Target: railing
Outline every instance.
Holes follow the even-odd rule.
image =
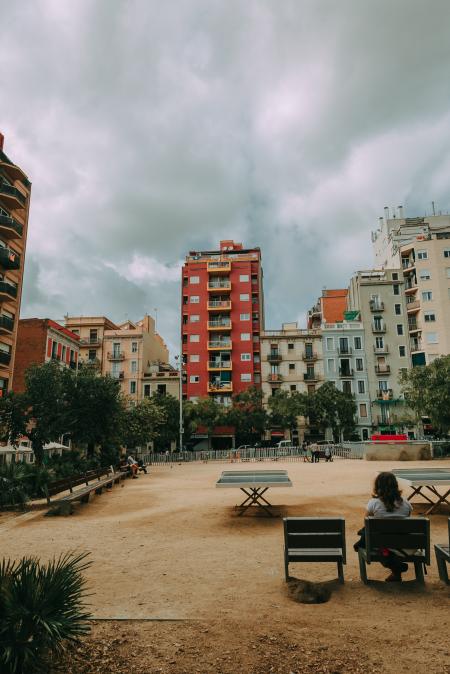
[[[224,270],[229,271],[231,268],[231,262],[229,261],[225,261],[221,260],[223,261],[215,261],[207,262],[207,269],[208,271],[215,270],[213,271]]]
[[[388,345],[385,345],[381,347],[376,347],[378,346],[374,345],[373,348],[375,354],[382,354],[389,353],[389,350]]]
[[[376,394],[377,400],[392,400],[393,398],[393,390],[391,389],[379,389]]]
[[[348,346],[344,347],[339,346],[337,350],[339,355],[350,355],[352,352],[352,347]]]
[[[232,369],[232,365],[231,361],[209,361],[208,366],[211,369],[219,369],[230,370]]]
[[[208,382],[208,392],[232,392],[233,388],[232,382]]]
[[[420,329],[418,325],[417,321],[413,320],[408,320],[408,330],[411,331],[418,330]]]
[[[370,303],[370,309],[372,312],[376,312],[380,311],[380,312],[384,311],[384,302],[371,300]]]
[[[208,321],[208,326],[209,328],[222,327],[226,328],[231,327],[231,320],[224,320],[220,321]]]
[[[14,319],[10,319],[12,318],[6,316],[0,315],[0,330],[5,330],[9,332],[12,332],[14,328]]]
[[[227,300],[213,300],[208,302],[208,308],[216,308],[229,309],[231,306],[231,301]]]
[[[2,281],[0,281],[0,294],[6,294],[14,298],[18,297],[17,296],[17,287],[12,285],[12,284]]]
[[[231,341],[219,341],[215,340],[217,341],[209,341],[208,344],[208,348],[219,348],[230,349],[232,345]]]
[[[113,361],[120,361],[125,359],[125,353],[123,352],[109,352],[107,355],[107,359]]]
[[[408,269],[415,266],[415,260],[407,259],[403,258],[402,261],[402,269]]]
[[[0,247],[0,265],[7,269],[20,269],[20,257],[18,253],[9,248],[5,247]]]
[[[283,376],[280,374],[270,373],[269,375],[268,373],[267,380],[269,382],[279,382],[283,381]]]
[[[315,381],[318,379],[318,375],[315,373],[305,373],[303,376],[304,381]]]
[[[216,281],[212,282],[208,282],[207,287],[208,285],[208,289],[231,289],[231,283],[228,281]]]
[[[420,308],[420,302],[419,300],[415,300],[411,302],[407,302],[406,306],[407,310],[408,311],[418,309]]]
[[[405,283],[405,291],[414,290],[418,287],[416,282],[412,282],[407,280]]]
[[[87,339],[80,339],[80,345],[84,346],[87,345],[92,345],[90,346],[99,345],[101,341],[102,340],[98,337],[91,337]]]
[[[410,347],[411,351],[421,351],[423,347],[422,348],[422,344],[421,340],[417,340],[419,341],[414,341],[410,342]]]
[[[11,354],[10,352],[6,352],[2,350],[0,350],[0,364],[7,365],[9,365],[11,358]]]
[[[339,368],[339,376],[343,378],[348,378],[353,377],[354,373],[354,370],[352,369],[343,368]]]
[[[12,230],[16,232],[19,237],[21,237],[23,233],[23,226],[19,223],[15,221],[12,217],[0,214],[0,226],[5,227]]]
[[[321,331],[316,329],[297,329],[293,330],[263,330],[263,336],[268,337],[282,337],[286,336],[294,338],[298,336],[321,336]]]
[[[16,188],[12,186],[5,183],[0,183],[0,195],[6,195],[14,198],[24,207],[26,202],[26,197]]]
[[[315,361],[318,359],[318,355],[315,353],[306,353],[302,354],[302,360],[312,362],[310,361]]]
[[[273,351],[269,353],[267,357],[267,360],[272,363],[277,363],[281,362],[282,358],[281,354],[279,352]]]
[[[389,374],[391,370],[390,365],[375,365],[375,370],[376,374],[381,375],[385,374]]]
[[[386,331],[386,325],[383,323],[372,323],[372,332],[375,333],[385,333]]]
[[[124,371],[121,371],[117,372],[111,372],[110,375],[113,379],[124,379]]]

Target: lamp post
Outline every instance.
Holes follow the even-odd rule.
[[[183,450],[183,436],[184,432],[183,423],[183,392],[182,388],[183,378],[183,356],[181,351],[180,356],[175,356],[175,361],[179,361],[179,451],[182,452]]]

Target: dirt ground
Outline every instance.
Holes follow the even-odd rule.
[[[94,622],[91,636],[80,648],[74,649],[61,670],[75,674],[118,672],[184,674],[265,674],[273,671],[278,674],[367,672],[403,674],[426,670],[428,674],[450,673],[450,589],[439,582],[434,554],[424,588],[417,585],[410,570],[401,585],[383,583],[387,573],[379,564],[369,566],[369,577],[375,581],[367,587],[360,582],[357,557],[352,548],[377,471],[395,467],[393,463],[337,460],[332,463],[309,464],[293,462],[246,464],[208,463],[150,467],[150,473],[94,498],[89,504],[76,507],[74,516],[45,518],[42,511],[0,518],[0,555],[14,558],[33,554],[45,560],[69,549],[90,551],[93,564],[87,573],[90,590],[95,593],[90,599],[93,616],[104,620]],[[335,564],[291,564],[291,572],[300,582],[284,583],[282,516],[345,516],[347,533],[347,561],[344,586],[337,585]],[[286,468],[294,487],[268,490],[269,500],[276,505],[278,517],[268,518],[255,508],[238,518],[234,506],[242,500],[239,489],[215,489],[215,483],[223,469]],[[430,518],[432,543],[446,541],[448,512],[444,509]],[[323,604],[300,603],[297,596],[306,588],[306,595],[320,593]],[[432,466],[449,466],[449,462],[435,461]],[[424,510],[418,503],[414,513],[419,514]]]

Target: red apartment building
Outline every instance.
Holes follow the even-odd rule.
[[[42,364],[51,360],[59,362],[61,366],[76,369],[79,356],[79,336],[75,334],[65,327],[50,319],[29,318],[31,319],[19,319],[14,369],[13,390],[21,393],[25,388],[25,371],[31,364]]]
[[[260,357],[260,335],[264,327],[263,275],[260,248],[244,249],[242,245],[231,240],[220,241],[220,250],[212,251],[189,252],[182,270],[182,341],[183,357],[186,380],[183,385],[183,397],[190,400],[213,395],[220,404],[230,405],[232,396],[254,385],[259,386],[261,382]]]

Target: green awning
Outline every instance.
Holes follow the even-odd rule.
[[[344,319],[347,321],[352,321],[359,320],[359,316],[360,312],[358,311],[345,311],[344,314]]]

